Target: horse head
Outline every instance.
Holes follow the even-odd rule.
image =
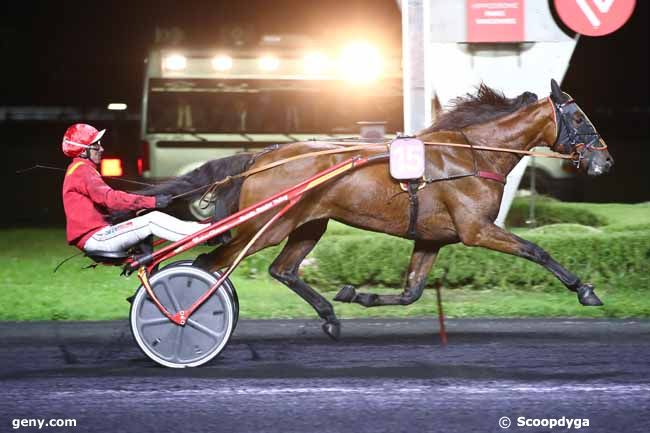
[[[555,143],[551,146],[553,150],[565,154],[576,154],[576,165],[584,170],[591,176],[595,176],[607,173],[614,163],[605,143],[590,120],[570,95],[562,91],[555,80],[551,80],[551,90],[550,100],[555,112],[556,126],[557,133]]]

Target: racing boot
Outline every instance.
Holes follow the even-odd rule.
[[[603,303],[594,292],[594,288],[592,284],[586,283],[580,285],[576,290],[578,299],[580,303],[584,306],[602,306]]]

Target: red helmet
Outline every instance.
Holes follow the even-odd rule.
[[[100,140],[104,134],[106,129],[99,131],[91,125],[79,123],[71,126],[65,132],[62,143],[62,150],[65,155],[69,157],[78,157],[84,150],[88,148],[94,143]]]

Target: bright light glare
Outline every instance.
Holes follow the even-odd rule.
[[[272,71],[278,69],[280,62],[280,61],[277,57],[269,55],[267,55],[262,57],[258,60],[260,68],[265,71]]]
[[[224,55],[213,57],[212,62],[212,66],[215,70],[219,71],[223,71],[230,70],[233,65],[233,61],[231,57]]]
[[[365,42],[354,42],[344,48],[341,53],[339,61],[340,73],[347,80],[356,83],[367,83],[378,79],[381,74],[383,64],[380,52],[375,46]]]
[[[179,71],[185,69],[187,65],[187,60],[185,56],[178,54],[173,54],[164,58],[163,62],[163,66],[166,70],[175,71]]]
[[[303,60],[304,62],[304,70],[306,73],[315,74],[323,73],[327,70],[329,62],[327,56],[321,53],[317,52],[306,53]]]
[[[100,168],[102,176],[109,176],[114,177],[123,175],[122,162],[120,159],[114,158],[106,158],[101,160],[101,168]]]
[[[122,111],[127,109],[127,104],[123,103],[109,103],[107,107],[108,110],[113,110]]]

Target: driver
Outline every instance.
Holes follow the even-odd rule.
[[[161,212],[153,211],[115,225],[110,225],[105,218],[113,211],[134,211],[144,209],[158,209],[167,207],[173,199],[172,195],[162,194],[154,197],[132,194],[113,189],[105,183],[97,170],[102,158],[103,148],[100,141],[106,130],[99,131],[91,125],[79,123],[69,127],[63,136],[62,149],[64,154],[74,159],[66,170],[62,193],[66,219],[66,231],[68,244],[76,246],[90,255],[100,255],[105,252],[121,252],[153,235],[171,241],[177,241],[210,225],[183,221]]]

